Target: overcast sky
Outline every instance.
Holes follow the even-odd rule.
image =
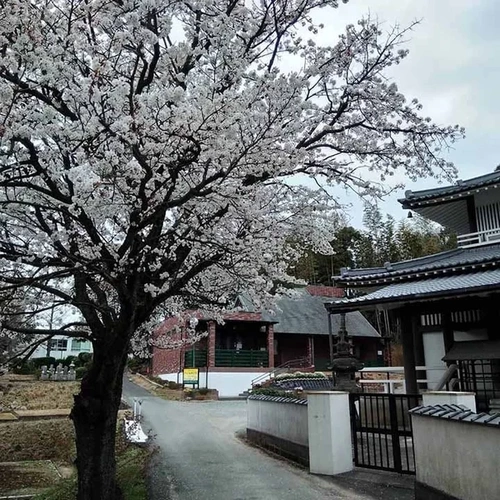
[[[421,21],[410,35],[407,47],[410,51],[409,56],[394,71],[394,80],[407,98],[417,97],[424,106],[422,113],[442,125],[458,124],[466,128],[466,139],[457,143],[447,156],[458,168],[459,178],[465,179],[491,172],[500,161],[497,144],[499,140],[500,93],[500,2],[493,0],[350,0],[348,4],[341,4],[339,8],[330,12],[320,11],[325,28],[321,36],[322,41],[331,44],[347,23],[354,23],[369,12],[372,17],[377,17],[388,29],[397,23],[403,27],[417,20]],[[416,183],[407,183],[406,188],[393,195],[380,207],[398,220],[407,216],[396,200],[404,196],[405,189],[417,190],[437,186],[436,180],[424,179]],[[362,205],[360,201],[353,198],[349,200],[353,206],[349,214],[353,225],[360,226]]]

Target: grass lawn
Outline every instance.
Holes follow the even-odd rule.
[[[0,421],[0,496],[12,492],[34,493],[42,488],[51,487],[47,492],[34,497],[38,500],[73,500],[76,494],[76,474],[73,464],[76,454],[73,423],[67,416],[62,418],[26,419]],[[38,381],[5,377],[0,377],[0,410],[12,411],[33,410],[70,409],[73,403],[73,395],[79,391],[80,382],[66,382]],[[121,425],[117,431],[117,477],[127,500],[147,500],[145,477],[145,469],[150,452],[148,448],[140,447],[126,443]],[[61,471],[66,471],[63,475],[66,479],[60,479]]]
[[[145,479],[145,469],[151,452],[147,448],[128,445],[119,451],[117,455],[117,473],[118,481],[124,494],[125,500],[147,500],[147,487]],[[34,500],[72,500],[76,498],[76,475],[71,478],[64,480],[43,494],[34,497]]]
[[[137,385],[143,388],[152,394],[167,400],[182,401],[184,400],[184,395],[182,389],[178,390],[173,390],[166,387],[161,387],[153,383],[146,378],[136,374],[128,374],[129,378]]]
[[[54,419],[5,422],[0,423],[0,462],[13,462],[27,460],[53,460],[59,462],[71,462],[75,455],[74,432],[73,423],[67,418]]]
[[[10,380],[8,376],[0,377],[0,391],[2,395],[0,398],[0,411],[62,409],[72,408],[73,404],[73,395],[78,393],[80,388],[80,382],[28,381],[18,381]]]
[[[56,468],[52,462],[43,460],[43,461],[14,462],[0,463],[0,492],[9,496],[15,496],[15,492],[20,491],[24,494],[39,491],[39,489],[48,487],[55,483],[60,477]]]

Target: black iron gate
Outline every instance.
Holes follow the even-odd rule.
[[[400,473],[415,474],[413,439],[410,416],[408,410],[420,404],[420,395],[397,394],[365,393],[352,393],[350,397],[352,433],[353,439],[353,447],[355,466],[393,471]]]

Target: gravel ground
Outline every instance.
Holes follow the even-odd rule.
[[[143,401],[143,427],[146,432],[150,431],[158,448],[150,468],[150,500],[316,500],[320,499],[385,500],[409,500],[414,498],[411,479],[360,471],[332,478],[311,475],[306,471],[282,460],[278,460],[255,448],[248,446],[235,436],[237,432],[244,430],[246,422],[246,401],[190,402],[165,401],[126,380],[124,384],[124,396],[130,403],[135,396]]]

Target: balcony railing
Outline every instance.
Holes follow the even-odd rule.
[[[269,367],[269,356],[267,351],[261,350],[238,350],[216,349],[215,354],[215,367]]]
[[[478,246],[490,243],[496,241],[500,241],[500,228],[495,229],[487,230],[471,233],[469,233],[457,236],[457,245],[460,247],[469,247]]]
[[[267,351],[259,350],[239,350],[215,349],[215,367],[269,367],[269,356]],[[207,350],[191,349],[184,353],[185,367],[206,367],[208,359],[207,356]]]
[[[185,352],[185,359],[184,357],[185,362],[184,366],[187,368],[198,368],[207,366],[207,351],[198,349],[191,349]]]

